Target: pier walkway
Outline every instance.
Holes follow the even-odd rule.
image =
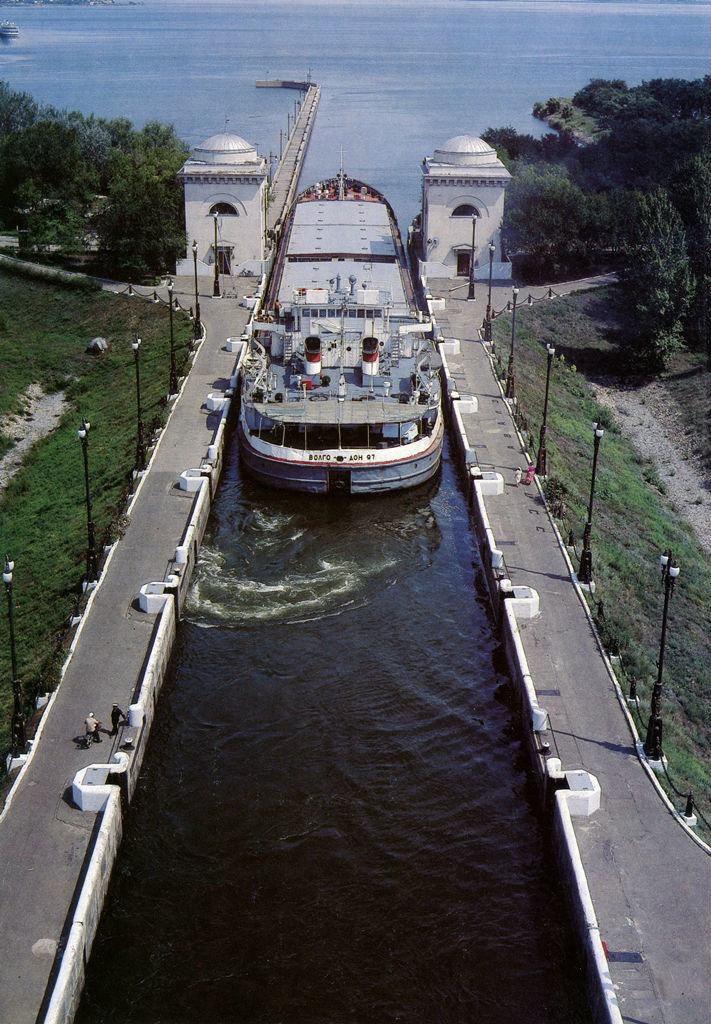
[[[155,617],[136,610],[135,599],[144,583],[164,579],[191,512],[193,497],[175,486],[183,470],[200,466],[214,433],[214,417],[203,407],[208,392],[226,389],[236,357],[225,349],[225,337],[242,332],[250,313],[235,299],[210,299],[211,285],[203,281],[200,295],[202,322],[207,333],[156,449],[131,512],[128,528],[104,571],[96,594],[84,617],[80,638],[59,688],[43,722],[41,735],[0,819],[0,1022],[4,1024],[33,1024],[44,1019],[46,1001],[67,931],[102,814],[78,810],[71,801],[71,784],[76,773],[89,763],[110,762],[117,743],[104,734],[103,745],[79,750],[72,738],[83,733],[83,720],[91,709],[106,727],[114,700],[125,710],[132,699],[152,637]],[[176,278],[174,294],[186,308],[193,301],[192,278]],[[239,278],[240,297],[254,292],[257,282],[249,278]]]
[[[299,112],[271,184],[269,206],[267,212],[267,228],[278,235],[284,218],[295,196],[314,124],[321,92],[320,87],[316,85],[310,85],[301,105]]]
[[[444,336],[461,340],[461,355],[447,357],[460,394],[473,394],[478,400],[478,411],[463,414],[464,424],[481,469],[499,471],[505,480],[504,494],[486,498],[487,515],[513,584],[533,587],[540,596],[540,615],[518,623],[533,682],[549,715],[552,753],[559,755],[564,771],[581,768],[597,776],[602,792],[601,807],[589,817],[573,817],[573,824],[623,1020],[635,1024],[702,1024],[711,1020],[711,913],[711,858],[680,825],[661,798],[636,755],[634,742],[585,608],[572,583],[569,568],[536,486],[515,486],[513,473],[527,462],[484,346],[476,339],[485,314],[487,285],[478,283],[479,298],[467,301],[467,284],[460,279],[429,281],[431,292],[446,299],[446,310],[435,314]],[[494,289],[494,308],[502,308],[511,296],[510,285]],[[577,286],[556,286],[558,294]],[[534,298],[547,291],[533,288]]]

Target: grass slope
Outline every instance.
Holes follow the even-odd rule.
[[[665,652],[663,686],[664,750],[669,762],[668,775],[661,779],[681,810],[690,791],[706,821],[711,821],[709,794],[711,737],[711,564],[690,530],[666,500],[652,463],[637,455],[607,411],[597,405],[589,380],[629,378],[631,367],[615,314],[615,289],[583,293],[522,309],[516,323],[516,389],[524,433],[530,436],[530,452],[537,452],[544,397],[548,340],[556,346],[549,401],[547,441],[549,460],[549,502],[558,516],[564,538],[572,529],[576,544],[575,566],[580,554],[590,492],[594,420],[605,428],[598,460],[592,528],[593,573],[597,588],[589,603],[601,636],[608,647],[618,641],[621,654],[618,677],[627,694],[636,685],[640,710],[633,709],[641,739],[645,738],[652,689],[657,673],[663,603],[658,555],[670,547],[681,569],[670,605]],[[704,429],[711,374],[694,354],[686,354],[666,380],[671,401],[678,401],[690,430]],[[494,341],[505,368],[510,336],[510,317],[494,322]]]
[[[166,306],[99,291],[88,291],[4,273],[0,268],[0,366],[0,414],[19,408],[18,398],[32,382],[38,382],[47,393],[63,389],[71,407],[51,434],[36,444],[0,498],[0,552],[14,559],[13,596],[18,672],[29,700],[37,689],[53,689],[65,654],[64,639],[68,623],[81,598],[81,583],[86,567],[87,532],[83,459],[77,432],[83,415],[91,424],[89,439],[89,472],[93,516],[98,547],[119,534],[122,502],[127,493],[136,454],[136,374],[131,343],[136,335],[142,338],[140,362],[142,412],[147,439],[164,418],[170,366],[169,315]],[[8,617],[1,614],[0,629],[0,751],[8,750],[12,699]],[[182,313],[174,314],[174,337],[179,368],[187,356],[193,327]],[[111,349],[100,356],[86,353],[87,342],[97,335],[106,339]]]

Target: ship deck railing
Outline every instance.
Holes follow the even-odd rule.
[[[339,424],[345,426],[412,423],[434,412],[438,406],[424,404],[406,403],[376,398],[340,401],[336,398],[318,397],[280,402],[252,403],[252,407],[261,417],[280,424],[319,425]]]

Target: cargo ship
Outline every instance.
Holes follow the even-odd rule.
[[[241,362],[239,438],[242,462],[249,474],[268,486],[320,494],[367,495],[409,488],[430,480],[439,470],[444,433],[441,400],[440,358],[434,343],[429,317],[418,307],[395,216],[383,196],[371,186],[340,173],[336,177],[316,183],[297,197],[284,224],[270,279]]]

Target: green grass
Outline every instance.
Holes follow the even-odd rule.
[[[667,785],[677,807],[683,808],[685,795],[690,791],[707,821],[711,821],[711,758],[711,564],[689,528],[669,505],[652,463],[637,455],[605,409],[599,408],[588,379],[622,378],[629,383],[632,367],[616,322],[614,291],[584,293],[522,309],[516,320],[516,390],[531,454],[537,451],[545,388],[546,363],[545,340],[556,344],[548,411],[549,499],[555,512],[564,512],[559,526],[565,538],[572,529],[579,558],[589,499],[593,446],[593,421],[600,421],[605,430],[599,449],[592,531],[593,573],[597,590],[588,601],[605,644],[618,640],[622,656],[617,675],[627,693],[634,679],[640,703],[637,727],[644,740],[652,685],[656,679],[663,603],[659,554],[670,547],[682,570],[670,605],[664,667],[664,749],[670,765]],[[685,354],[665,378],[670,401],[678,403],[691,432],[708,416],[707,398],[711,376],[694,354]],[[499,353],[508,354],[511,327],[509,316],[494,323],[494,339]],[[555,504],[562,494],[564,511]]]
[[[571,97],[556,97],[558,109],[548,115],[545,119],[551,128],[562,132],[569,131],[573,133],[579,138],[586,138],[592,140],[600,134],[600,130],[597,119],[580,108],[574,105]],[[533,116],[538,116],[535,112]]]
[[[115,538],[136,455],[136,375],[131,343],[137,334],[142,338],[140,363],[142,414],[147,437],[165,419],[169,371],[169,315],[165,304],[156,305],[141,299],[73,288],[6,274],[0,269],[2,320],[0,327],[0,415],[17,408],[19,397],[32,382],[38,382],[47,393],[63,389],[70,406],[55,430],[34,446],[0,498],[0,555],[8,553],[14,561],[13,596],[18,672],[30,701],[42,677],[41,689],[53,689],[66,653],[63,643],[69,621],[81,597],[81,580],[85,573],[87,536],[83,456],[77,433],[83,415],[90,423],[89,467],[92,508],[98,547]],[[1,614],[0,625],[0,750],[8,749],[12,696],[7,613]],[[174,336],[179,368],[187,357],[193,327],[182,313],[174,314]],[[106,339],[111,349],[100,356],[86,353],[87,342],[97,335]]]

